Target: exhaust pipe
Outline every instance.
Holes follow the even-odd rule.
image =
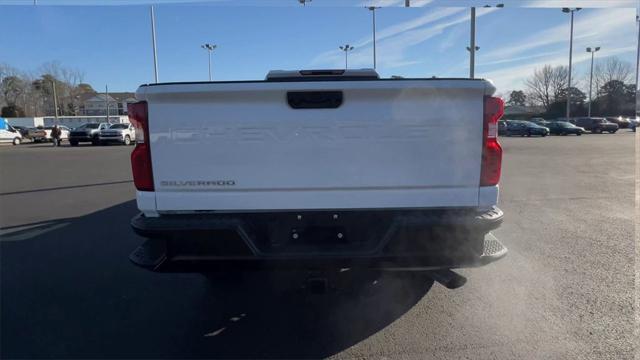
[[[449,269],[445,269],[441,270],[434,270],[428,272],[429,276],[435,281],[449,289],[456,289],[462,287],[466,283],[467,279],[463,276]]]

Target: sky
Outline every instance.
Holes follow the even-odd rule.
[[[401,7],[403,0],[353,0],[350,7],[334,0],[314,0],[307,5],[278,6],[284,0],[241,0],[228,5],[227,0],[216,0],[207,4],[164,0],[97,0],[93,2],[74,0],[39,0],[35,7],[32,0],[0,0],[4,31],[0,35],[0,62],[30,73],[36,73],[43,63],[54,61],[84,73],[84,81],[101,91],[107,84],[110,91],[134,91],[141,84],[153,82],[153,61],[148,3],[155,3],[159,76],[160,82],[208,80],[207,52],[199,46],[205,43],[217,44],[212,59],[213,80],[238,80],[261,79],[272,69],[344,68],[344,53],[338,49],[338,45],[351,44],[355,49],[349,53],[349,68],[372,68],[372,13],[363,6],[373,4],[384,7],[376,10],[377,69],[382,77],[397,75],[408,77],[467,77],[469,73],[469,8],[461,6],[464,0],[415,0],[412,8]],[[505,8],[477,8],[477,30],[476,77],[492,79],[501,93],[524,88],[524,80],[543,65],[568,65],[570,15],[561,12],[555,0],[504,0]],[[587,46],[600,46],[596,60],[614,55],[635,65],[638,34],[635,20],[636,9],[627,6],[636,2],[625,0],[583,0],[577,4],[595,6],[575,13],[573,64],[579,81],[584,81],[589,70],[590,55],[584,51]],[[495,4],[496,0],[485,0],[484,3]],[[577,0],[564,0],[570,5]]]

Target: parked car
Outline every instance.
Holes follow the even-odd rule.
[[[507,135],[507,124],[505,120],[501,120],[499,121],[498,122],[498,134],[501,135]]]
[[[526,136],[538,135],[544,137],[549,134],[549,129],[545,127],[526,121],[518,120],[507,120],[507,136],[511,136],[515,135]]]
[[[18,126],[12,125],[12,127],[18,131],[19,131],[22,136],[23,140],[24,139],[28,137],[28,132],[29,132],[27,127],[22,126]]]
[[[59,125],[58,127],[59,127],[61,133],[60,138],[61,141],[70,139],[69,138],[70,132],[69,128],[63,125]],[[45,141],[52,141],[51,135],[51,131],[54,127],[45,127],[44,130],[46,134],[45,139]]]
[[[551,122],[546,120],[545,120],[542,118],[533,118],[528,121],[530,122],[543,127],[547,127],[547,125]]]
[[[34,142],[38,143],[46,140],[46,132],[43,127],[39,126],[40,127],[33,128],[29,128],[28,131],[28,138],[29,138]]]
[[[99,145],[99,131],[106,129],[111,125],[108,123],[88,123],[80,126],[71,131],[69,135],[69,141],[71,146],[77,146],[81,142],[90,142],[94,145]]]
[[[22,141],[23,137],[21,133],[16,129],[10,125],[7,124],[5,129],[0,129],[0,142],[5,143],[11,143],[14,145],[19,145]]]
[[[628,117],[619,116],[617,117],[606,117],[606,120],[610,122],[614,123],[618,125],[619,129],[628,128],[630,124],[630,121],[626,118]]]
[[[115,124],[111,125],[108,129],[101,130],[99,133],[99,140],[100,144],[115,143],[120,143],[126,145],[130,145],[134,143],[135,139],[135,129],[132,124],[123,123],[119,124]]]
[[[559,135],[563,135],[574,134],[579,136],[586,132],[584,128],[576,126],[568,122],[562,121],[553,121],[555,122],[550,122],[547,126],[551,134]]]
[[[435,81],[413,81],[409,79],[380,80],[373,69],[331,71],[272,71],[264,81],[230,83],[182,83],[143,85],[136,92],[139,102],[128,105],[128,114],[140,138],[130,156],[139,212],[130,223],[136,233],[149,239],[129,255],[133,263],[152,271],[193,272],[209,273],[217,269],[284,264],[301,269],[346,264],[350,267],[438,270],[434,280],[452,287],[462,283],[451,269],[482,265],[501,259],[507,251],[495,237],[486,235],[499,225],[504,214],[496,207],[503,152],[497,138],[497,123],[505,108],[490,81],[475,79],[439,79]],[[441,111],[442,97],[417,97],[413,94],[446,89],[446,103],[456,112]],[[345,122],[356,128],[360,137],[339,129]],[[445,123],[450,131],[429,131],[434,126]],[[202,133],[203,118],[211,130],[206,135]],[[255,126],[263,120],[269,120],[268,128]],[[415,131],[420,131],[420,141],[408,141],[416,137]],[[225,94],[225,103],[219,102],[218,95]],[[383,138],[390,146],[378,146]],[[356,96],[363,101],[349,101]],[[369,101],[377,101],[373,109]]]
[[[580,118],[572,119],[571,123],[593,133],[600,133],[605,132],[614,133],[619,129],[618,125],[607,121],[605,118],[589,117],[584,117]]]
[[[629,127],[634,133],[636,131],[636,127],[640,124],[640,118],[638,117],[632,117],[628,118],[629,122],[630,122]]]

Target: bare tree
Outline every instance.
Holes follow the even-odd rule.
[[[15,68],[7,64],[0,63],[0,106],[4,106],[10,104],[15,105],[16,98],[22,93],[21,89],[15,87],[21,84],[19,82],[20,78],[20,72]]]
[[[65,94],[66,96],[64,100],[67,105],[67,107],[71,113],[70,115],[78,115],[80,110],[80,96],[83,92],[82,88],[78,86],[83,82],[84,78],[84,73],[76,69],[63,68],[61,72],[62,78],[66,88]]]
[[[562,91],[566,88],[568,80],[568,68],[564,66],[559,66],[553,67],[550,65],[545,65],[543,68],[534,70],[534,74],[530,78],[525,81],[527,88],[527,97],[531,103],[542,105],[547,111],[553,103],[559,100],[559,97]]]
[[[553,96],[553,102],[564,100],[566,92],[565,91],[568,85],[568,76],[569,74],[568,67],[564,66],[557,66],[553,68],[551,80],[551,85]],[[575,79],[575,75],[573,78]]]
[[[620,81],[625,84],[632,80],[633,76],[632,75],[634,70],[631,63],[623,61],[614,56],[615,57],[609,57],[600,61],[595,65],[594,70],[593,87],[595,91],[595,97],[601,96],[601,89],[603,86],[611,81]]]

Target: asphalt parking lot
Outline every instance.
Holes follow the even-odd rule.
[[[527,359],[632,359],[634,354],[634,204],[637,136],[628,130],[613,134],[536,138],[502,138],[505,155],[500,205],[506,215],[504,225],[494,233],[511,251],[505,259],[482,268],[461,270],[470,281],[460,289],[448,290],[421,277],[382,274],[374,284],[368,276],[344,274],[345,286],[323,295],[312,295],[296,288],[296,274],[277,273],[245,274],[235,281],[209,282],[198,274],[154,274],[134,267],[126,257],[142,241],[130,231],[129,220],[136,212],[128,159],[131,146],[60,148],[39,144],[0,147],[1,352],[3,358],[138,358],[316,358]]]

